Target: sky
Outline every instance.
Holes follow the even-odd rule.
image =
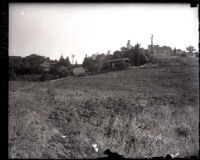
[[[151,34],[153,34],[153,44],[162,46],[165,45],[174,48],[185,50],[187,46],[192,45],[198,50],[199,37],[198,28],[198,8],[190,8],[190,4],[169,4],[132,3],[110,4],[96,3],[92,4],[88,3],[81,4],[75,3],[23,3],[9,3],[9,55],[20,56],[24,57],[34,53],[54,59],[59,59],[62,54],[65,59],[68,55],[71,61],[72,54],[75,54],[75,60],[81,64],[86,54],[89,56],[96,53],[105,53],[110,49],[112,54],[116,50],[120,50],[121,46],[126,46],[127,41],[130,40],[133,46],[137,43],[141,43],[141,47],[146,48],[151,42]]]

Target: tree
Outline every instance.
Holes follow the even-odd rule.
[[[57,71],[60,78],[65,77],[69,75],[69,68],[68,68],[65,66],[60,66]]]
[[[31,54],[31,55],[24,57],[22,61],[23,61],[21,68],[22,73],[20,74],[40,74],[42,73],[42,69],[41,64],[45,61],[45,57],[43,56],[42,56],[35,54]]]
[[[117,58],[121,58],[122,56],[122,52],[117,50],[118,51],[114,51],[113,53],[113,57],[114,59]]]
[[[199,57],[199,52],[196,52],[196,57]]]
[[[124,47],[122,47],[119,49],[123,52],[129,51],[128,50],[128,48]]]
[[[87,71],[90,65],[90,60],[87,56],[87,54],[86,54],[82,64],[83,65],[83,69],[84,67]]]
[[[66,66],[69,67],[70,67],[71,64],[68,56],[67,55],[65,62],[66,62]]]
[[[60,67],[60,66],[64,66],[69,68],[71,64],[70,63],[68,55],[65,60],[62,54],[61,56],[58,62],[57,61],[57,66]]]
[[[137,66],[145,64],[147,61],[144,54],[143,55],[144,50],[139,46],[141,46],[138,42],[134,47],[134,48],[130,50],[130,53],[129,53],[132,65],[136,65]]]
[[[105,59],[105,54],[103,53],[101,54],[97,54],[96,59],[97,61],[101,61]]]
[[[85,57],[83,61],[83,68],[87,69],[85,70],[90,72],[93,71],[94,65],[94,60],[90,57]]]
[[[132,47],[130,43],[131,43],[129,39],[127,42],[126,48],[129,49],[133,48]]]
[[[187,47],[186,46],[186,50],[191,54],[195,51],[197,50],[192,46],[191,45]]]
[[[22,57],[14,56],[9,56],[9,73],[12,69],[16,74],[21,74],[22,71],[21,71],[23,63],[23,58]]]
[[[58,66],[65,66],[65,60],[62,54],[58,62]]]
[[[83,61],[83,68],[87,69],[85,70],[89,72],[93,72],[100,71],[102,69],[103,65],[103,63],[105,55],[104,54],[100,54],[98,55],[97,55],[95,59],[91,56],[92,57],[85,57]]]
[[[173,53],[173,55],[176,55],[176,48],[174,48]]]
[[[138,50],[140,49],[141,45],[138,43],[134,46],[135,50],[139,51]]]
[[[111,54],[106,54],[104,58],[104,60],[110,60],[111,59],[113,55]]]

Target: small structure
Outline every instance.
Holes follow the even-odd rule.
[[[85,75],[86,74],[85,69],[81,66],[79,67],[73,68],[73,70],[72,70],[74,75],[76,76]]]
[[[129,65],[130,67],[130,59],[128,58],[116,58],[118,59],[113,59],[106,61],[107,64],[113,68],[114,68],[123,63],[128,67]]]

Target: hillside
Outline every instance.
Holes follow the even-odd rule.
[[[199,127],[198,129],[199,117],[198,95],[199,87],[199,66],[179,65],[175,66],[168,66],[149,68],[133,68],[123,71],[119,71],[82,77],[68,77],[63,79],[44,82],[21,82],[13,81],[9,82],[9,156],[13,158],[93,158],[103,156],[103,151],[109,149],[127,157],[140,157],[165,156],[169,153],[179,153],[180,157],[199,154]],[[99,151],[97,154],[92,146],[93,144],[97,144]]]

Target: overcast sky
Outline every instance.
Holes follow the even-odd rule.
[[[30,3],[10,3],[9,8],[9,55],[22,56],[26,56],[35,53],[41,55],[50,57],[52,59],[59,59],[62,53],[64,57],[68,56],[71,60],[71,54],[75,54],[75,59],[81,64],[85,54],[90,55],[98,52],[101,53],[106,53],[108,49],[112,51],[119,50],[123,45],[124,47],[129,39],[131,41],[131,45],[135,45],[138,41],[145,49],[150,43],[151,34],[154,34],[154,44],[163,45],[179,48],[183,50],[189,45],[193,45],[198,50],[198,8],[191,8],[189,4],[138,4],[134,3],[124,4],[91,4],[87,3],[83,4],[57,3],[59,4],[37,3],[34,4]]]

